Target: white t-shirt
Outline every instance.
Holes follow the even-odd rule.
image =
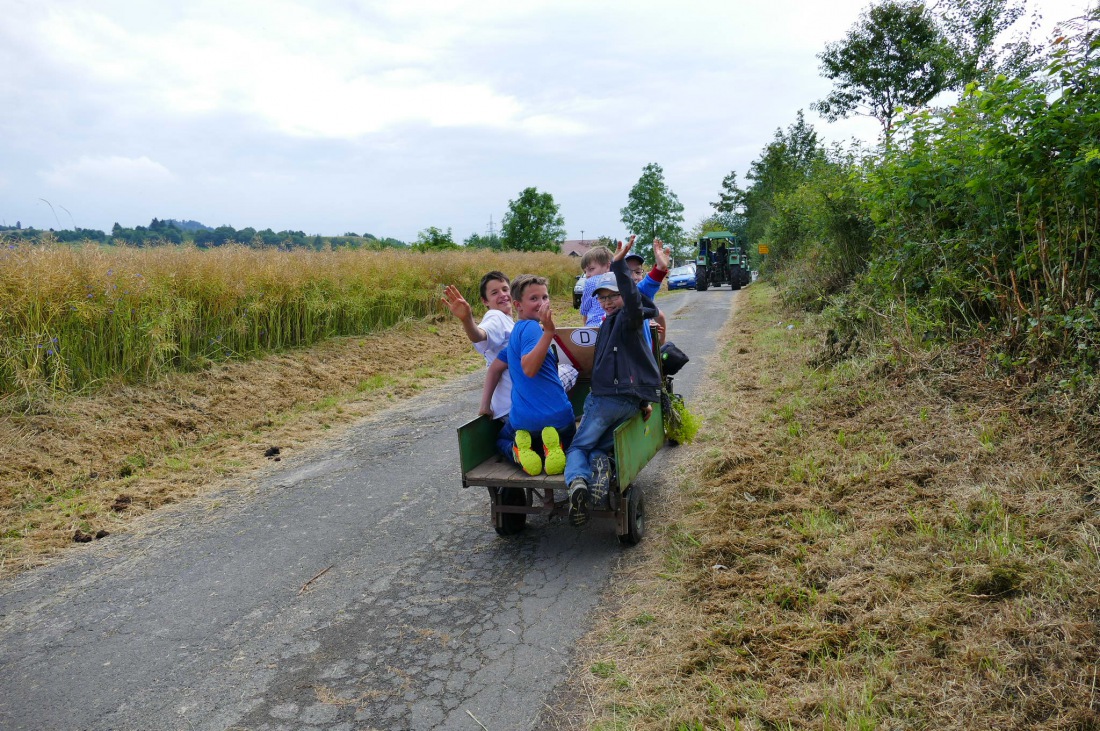
[[[487,336],[486,340],[474,344],[474,349],[485,357],[488,366],[497,359],[497,355],[506,347],[515,324],[511,317],[498,310],[489,309],[480,321],[480,326]],[[490,405],[494,418],[500,418],[510,413],[512,383],[509,373],[505,369],[493,394]]]

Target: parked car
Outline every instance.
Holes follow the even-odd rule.
[[[586,276],[582,274],[577,276],[577,279],[574,287],[573,296],[573,307],[576,309],[580,307],[581,302],[584,291],[586,280]]]
[[[696,267],[690,264],[674,268],[670,270],[667,278],[668,290],[683,289],[696,289]]]

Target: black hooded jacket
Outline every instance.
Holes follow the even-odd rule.
[[[641,401],[659,401],[662,384],[660,373],[654,354],[644,339],[643,330],[646,320],[657,316],[657,310],[652,301],[640,293],[631,278],[625,261],[612,261],[611,271],[615,276],[623,301],[622,308],[604,319],[597,336],[591,378],[591,393],[600,396],[632,396]]]

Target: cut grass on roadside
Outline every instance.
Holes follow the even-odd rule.
[[[831,366],[812,367],[821,337],[812,323],[788,320],[770,286],[754,285],[724,334],[704,408],[708,418],[660,532],[654,530],[645,560],[618,589],[615,613],[590,640],[577,678],[596,709],[578,725],[592,729],[701,729],[1100,728],[1096,662],[1100,654],[1100,521],[1093,493],[1100,470],[1098,456],[1023,407],[1022,399],[984,378],[982,365],[952,353],[872,354]]]

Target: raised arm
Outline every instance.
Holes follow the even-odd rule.
[[[556,327],[553,319],[550,301],[545,301],[539,310],[539,320],[543,330],[542,335],[532,350],[522,356],[521,365],[524,374],[530,377],[534,377],[542,366],[544,362],[556,332]]]
[[[670,269],[671,255],[670,247],[662,242],[659,238],[655,238],[653,246],[654,253],[655,269],[661,272],[666,272]]]
[[[449,284],[444,290],[441,301],[462,324],[466,334],[472,343],[484,342],[488,337],[486,332],[475,323],[470,305],[463,297],[457,288]]]

